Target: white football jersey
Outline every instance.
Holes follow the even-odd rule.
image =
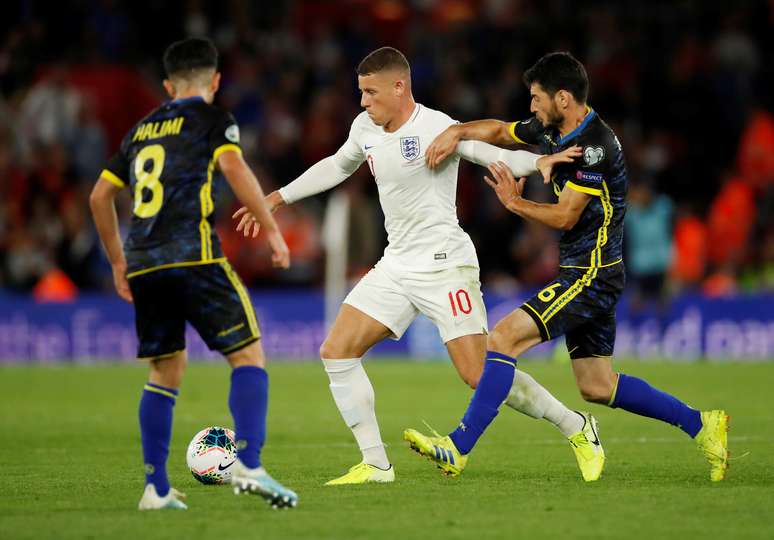
[[[456,192],[460,157],[455,153],[432,171],[425,164],[425,150],[437,135],[456,122],[444,113],[417,104],[408,121],[393,133],[388,133],[372,122],[367,113],[363,112],[355,118],[347,141],[337,153],[337,158],[359,163],[366,161],[377,184],[380,201],[385,217],[385,227],[388,234],[388,244],[384,257],[399,267],[414,271],[434,271],[457,266],[479,266],[474,246],[470,238],[459,225],[456,210]]]

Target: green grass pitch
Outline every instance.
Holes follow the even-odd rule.
[[[692,442],[677,429],[620,411],[581,403],[568,365],[526,364],[522,366],[573,408],[587,407],[597,415],[608,458],[603,480],[588,486],[581,481],[571,450],[555,428],[504,409],[473,454],[462,478],[450,479],[408,449],[401,436],[405,427],[423,428],[422,418],[442,432],[455,426],[471,395],[447,362],[415,363],[373,360],[366,363],[375,388],[382,433],[398,475],[395,484],[326,488],[321,485],[359,461],[359,454],[330,397],[325,374],[317,363],[271,365],[269,435],[263,461],[272,474],[298,491],[301,506],[291,511],[273,511],[256,497],[235,497],[228,487],[198,485],[185,468],[184,454],[189,438],[206,425],[231,425],[226,402],[229,372],[226,365],[190,365],[177,405],[169,468],[172,484],[188,494],[189,512],[137,512],[136,507],[143,485],[136,406],[146,374],[144,366],[0,368],[0,425],[4,440],[0,448],[3,484],[0,493],[0,539],[25,538],[171,538],[342,539],[627,538],[774,538],[774,364],[743,365],[630,363],[618,365],[701,408],[725,407],[731,415],[731,456],[750,455],[733,462],[725,483],[710,484],[708,468]]]

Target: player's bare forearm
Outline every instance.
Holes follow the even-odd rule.
[[[225,151],[218,157],[218,164],[220,168],[238,199],[247,209],[250,215],[265,232],[272,251],[272,262],[275,267],[282,268],[288,268],[290,264],[289,250],[267,203],[262,189],[257,179],[245,162],[240,153],[235,151]],[[258,232],[258,227],[254,227],[254,237]]]
[[[558,204],[539,203],[520,197],[513,199],[506,204],[506,208],[519,216],[548,226],[560,230],[568,230],[572,228],[577,220]]]
[[[489,165],[488,168],[493,177],[484,176],[484,180],[492,188],[503,205],[510,211],[524,218],[561,230],[568,230],[574,227],[590,199],[588,194],[566,187],[562,191],[556,204],[537,203],[522,197],[526,177],[516,181],[512,173],[505,163],[499,162]]]
[[[94,186],[89,200],[90,206],[97,231],[112,267],[114,283],[118,295],[127,302],[133,302],[133,296],[126,276],[127,264],[119,231],[118,222],[114,202],[116,196],[120,188],[109,181],[101,177]]]
[[[116,196],[120,188],[106,180],[99,179],[91,193],[89,201],[92,214],[98,234],[106,252],[109,262],[114,266],[126,265],[114,202]]]
[[[263,229],[270,233],[279,229],[265,200],[264,193],[258,181],[239,153],[231,151],[222,153],[218,159],[219,166],[225,177],[238,199],[249,211]]]
[[[461,140],[476,140],[498,145],[514,144],[514,141],[508,131],[509,124],[496,119],[486,119],[462,123],[451,127],[457,130]]]

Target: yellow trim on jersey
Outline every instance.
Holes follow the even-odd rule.
[[[228,143],[220,146],[215,149],[211,159],[208,164],[206,181],[202,186],[200,190],[200,198],[201,218],[199,227],[201,242],[201,260],[211,260],[213,255],[212,248],[212,229],[207,218],[211,215],[214,210],[214,202],[212,198],[212,180],[218,157],[223,153],[227,151],[233,151],[237,152],[241,155],[242,151],[240,147],[235,144]]]
[[[615,261],[604,265],[599,265],[598,268],[605,268],[613,266],[622,263],[623,259],[619,259]],[[560,268],[568,268],[583,269],[587,269],[591,267],[585,266],[560,265]]]
[[[224,260],[220,264],[236,291],[241,301],[248,322],[252,337],[260,337],[260,332],[253,307],[247,291],[239,278],[229,263]]]
[[[610,201],[609,193],[606,182],[603,180],[600,200],[604,215],[603,222],[598,231],[596,245],[591,253],[590,264],[585,274],[580,278],[551,304],[541,315],[541,319],[545,324],[568,303],[579,294],[585,287],[590,285],[597,275],[601,258],[601,249],[608,241],[607,229],[612,219],[613,211],[613,207]]]
[[[586,273],[580,278],[551,304],[544,311],[540,316],[541,320],[546,323],[568,303],[578,295],[585,287],[590,285],[592,281],[596,276],[598,268],[594,267],[590,267]]]
[[[124,188],[126,184],[116,175],[108,169],[103,169],[100,174],[100,177],[106,180],[120,188]]]
[[[550,333],[546,325],[541,316],[532,306],[527,303],[525,303],[521,306],[529,308],[534,314],[535,314],[542,324],[546,334],[547,340],[546,338],[547,341],[551,339]]]
[[[567,181],[565,185],[573,190],[591,195],[597,196],[601,196],[601,190],[578,185],[571,181]]]
[[[600,200],[603,209],[604,217],[602,226],[598,230],[596,250],[596,265],[598,266],[602,259],[601,251],[603,246],[606,245],[608,239],[607,230],[613,215],[613,207],[610,201],[609,193],[606,182],[603,180],[603,191]],[[592,254],[592,266],[594,266],[594,258]]]
[[[212,260],[212,248],[211,227],[207,219],[210,212],[211,188],[213,163],[212,160],[208,166],[207,180],[202,186],[200,190],[200,201],[201,217],[199,227],[201,243],[201,251],[200,255],[202,260]]]
[[[234,151],[242,155],[242,149],[236,144],[227,143],[217,147],[213,153],[212,160],[217,162],[217,160],[221,154],[227,151]]]
[[[144,387],[144,390],[160,394],[173,399],[174,400],[178,397],[174,394],[165,390],[146,384]]]
[[[522,144],[529,144],[522,140],[516,135],[515,130],[516,124],[520,122],[513,122],[510,126],[508,131],[510,135],[515,141],[516,142]]]
[[[159,270],[170,268],[196,266],[216,263],[220,263],[227,260],[224,256],[216,259],[206,260],[177,262],[164,264],[147,268],[127,274],[127,279]]]

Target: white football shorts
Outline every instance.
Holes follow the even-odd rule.
[[[396,268],[389,260],[382,259],[363,277],[346,297],[344,303],[348,304],[383,324],[392,331],[395,340],[400,338],[419,313],[424,314],[435,324],[444,343],[462,336],[476,334],[487,334],[487,317],[480,286],[479,269],[470,265],[431,272],[411,272]]]

